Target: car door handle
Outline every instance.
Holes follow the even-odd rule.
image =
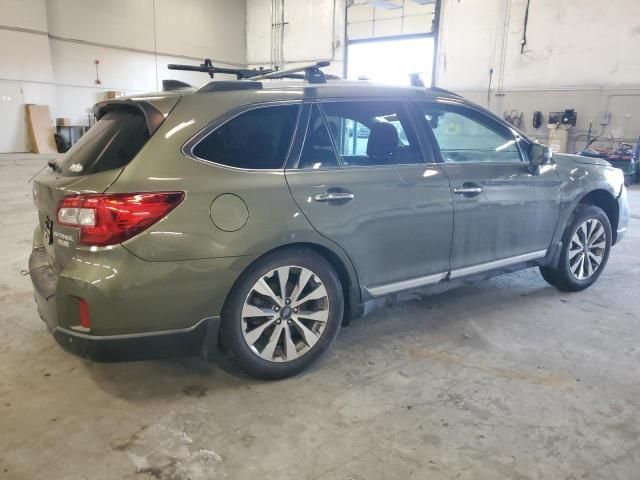
[[[348,192],[326,192],[315,195],[314,200],[320,202],[345,202],[353,200],[356,196],[352,193]]]
[[[474,182],[464,182],[462,185],[453,189],[453,193],[461,195],[466,198],[472,198],[478,196],[482,191],[482,187]]]
[[[478,194],[482,192],[482,188],[480,187],[457,187],[452,191],[457,194]]]

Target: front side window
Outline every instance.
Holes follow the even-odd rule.
[[[322,104],[328,128],[343,166],[368,166],[423,163],[423,157],[404,105],[400,102],[373,101],[326,102]]]
[[[243,113],[214,130],[194,147],[193,154],[201,159],[228,166],[247,169],[278,169],[283,167],[288,153],[297,118],[299,105],[281,105],[256,108]]]
[[[476,162],[521,162],[522,158],[518,147],[516,138],[509,129],[480,114],[460,107],[436,104],[420,104],[421,112],[432,131],[439,145],[444,161],[453,163]]]

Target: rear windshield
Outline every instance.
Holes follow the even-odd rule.
[[[131,110],[120,109],[111,111],[105,115],[68,151],[60,165],[63,176],[80,176],[98,173],[124,167],[130,162],[150,138],[145,120],[142,114]]]

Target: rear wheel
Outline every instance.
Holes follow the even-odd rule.
[[[591,205],[579,205],[573,215],[572,219],[565,231],[563,237],[563,249],[557,268],[540,267],[543,278],[552,285],[564,291],[579,291],[587,288],[595,282],[602,272],[608,260],[612,239],[612,233],[610,223],[604,211],[598,207]]]
[[[298,249],[278,251],[259,260],[245,272],[234,288],[225,306],[222,318],[222,338],[234,361],[242,370],[255,377],[266,379],[278,379],[294,375],[305,369],[325,351],[336,337],[343,316],[343,300],[342,291],[337,275],[323,257],[311,250]]]

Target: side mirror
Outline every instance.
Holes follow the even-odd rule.
[[[545,165],[549,163],[552,157],[552,152],[550,148],[546,146],[541,144],[533,143],[531,145],[529,154],[530,164],[533,166],[538,166]]]

